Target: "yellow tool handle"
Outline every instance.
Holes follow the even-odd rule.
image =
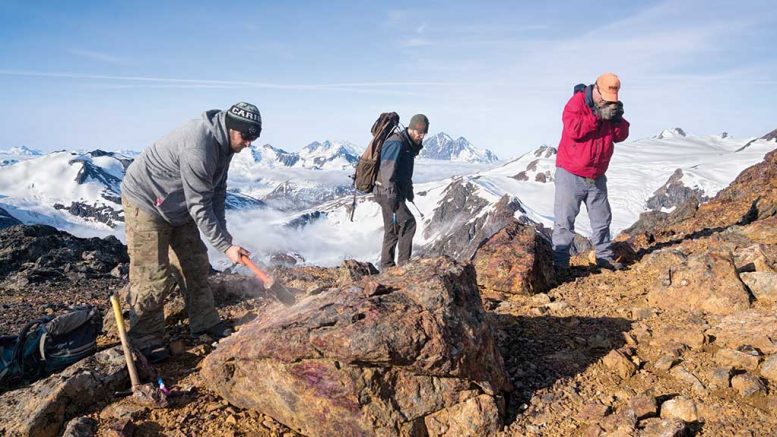
[[[133,389],[140,384],[132,353],[130,349],[120,305],[117,296],[111,295],[110,299],[113,310],[118,332],[119,334],[132,386]]]

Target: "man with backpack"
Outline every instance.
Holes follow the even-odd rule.
[[[229,335],[232,331],[220,318],[215,309],[213,296],[208,281],[210,266],[206,247],[200,237],[201,232],[212,246],[222,252],[234,263],[242,263],[241,257],[251,255],[245,248],[234,244],[226,226],[225,213],[226,188],[228,169],[233,156],[259,137],[262,126],[259,110],[252,104],[240,102],[226,110],[207,110],[200,119],[185,123],[146,149],[128,168],[121,187],[126,229],[126,237],[130,262],[128,303],[130,311],[130,326],[128,333],[131,342],[152,362],[162,361],[170,356],[164,341],[164,321],[163,302],[174,285],[172,275],[183,293],[192,336],[206,334],[217,339]]]
[[[383,144],[380,153],[380,163],[373,192],[376,201],[381,206],[384,225],[384,236],[381,257],[381,269],[404,264],[410,259],[412,251],[412,241],[416,228],[416,222],[406,202],[413,202],[414,196],[412,179],[414,167],[414,160],[422,148],[423,139],[428,131],[429,121],[424,114],[416,114],[411,119],[407,128],[388,137]]]
[[[596,263],[598,267],[616,270],[624,269],[623,265],[614,259],[610,238],[611,210],[608,198],[606,171],[614,150],[614,143],[625,141],[629,134],[629,123],[623,117],[623,105],[618,96],[621,85],[619,78],[614,73],[605,73],[598,77],[594,84],[586,86],[576,85],[573,95],[563,110],[563,129],[556,160],[554,215],[554,227],[552,237],[554,256],[554,267],[562,275],[568,272],[571,246],[574,239],[574,223],[580,209],[581,202],[585,202],[592,229],[592,239],[596,253]]]

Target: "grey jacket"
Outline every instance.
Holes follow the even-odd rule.
[[[229,165],[234,154],[229,143],[228,131],[225,125],[225,111],[211,110],[203,113],[202,118],[185,123],[143,151],[139,157],[128,167],[121,186],[122,196],[142,209],[159,216],[172,225],[179,226],[193,219],[201,232],[217,250],[224,252],[232,245],[232,237],[227,230],[225,216],[226,185]]]

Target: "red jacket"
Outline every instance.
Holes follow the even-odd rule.
[[[594,179],[605,174],[614,150],[614,143],[625,141],[629,134],[629,123],[624,119],[617,121],[604,121],[597,118],[586,100],[586,93],[591,91],[586,90],[574,94],[565,107],[563,113],[563,130],[557,153],[556,165],[578,176]]]

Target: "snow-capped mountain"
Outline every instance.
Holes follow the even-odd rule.
[[[16,147],[12,147],[6,150],[0,150],[0,167],[10,165],[22,161],[40,156],[43,154],[42,152],[25,146],[18,146]]]
[[[282,149],[274,147],[268,144],[260,146],[253,145],[245,151],[238,154],[233,157],[233,162],[244,162],[249,165],[253,164],[257,164],[264,167],[274,168],[279,167],[291,167],[298,163],[300,159],[299,155],[295,153],[289,153]]]
[[[461,161],[465,162],[492,163],[498,161],[497,156],[489,150],[477,148],[473,145],[464,137],[460,137],[454,140],[451,136],[443,132],[441,132],[433,136],[425,138],[423,142],[423,148],[419,156],[423,158],[441,160]]]
[[[333,142],[328,140],[323,142],[313,142],[303,148],[299,155],[300,159],[299,166],[307,168],[322,169],[338,169],[354,167],[358,161],[360,153],[357,150],[357,146],[347,142]]]
[[[506,164],[523,169],[511,177],[520,181],[533,181],[543,183],[551,182],[554,180],[555,166],[555,159],[557,152],[556,148],[545,145],[543,145],[534,151],[526,154],[515,160]]]
[[[43,155],[35,155],[31,158],[0,167],[0,202],[6,206],[10,215],[26,223],[44,223],[67,229],[69,225],[103,224],[112,227],[123,221],[123,209],[121,205],[120,186],[127,168],[134,159],[120,153],[98,150],[87,152],[58,151]],[[227,192],[227,208],[242,208],[263,206],[263,202],[238,192]]]
[[[96,150],[88,153],[60,151],[38,156],[11,164],[0,168],[0,193],[3,203],[8,206],[12,215],[26,223],[31,222],[38,223],[41,215],[50,215],[64,221],[87,222],[95,219],[110,226],[116,221],[123,220],[120,198],[120,185],[126,167],[131,160],[120,154]]]
[[[349,188],[351,169],[314,169],[297,166],[271,165],[244,151],[236,157],[230,170],[228,224],[234,240],[260,254],[297,253],[310,264],[333,265],[348,257],[377,261],[383,225],[379,207],[369,196],[357,196],[355,203]],[[447,254],[466,258],[478,243],[508,218],[538,223],[550,230],[553,220],[555,148],[543,146],[501,166],[423,159],[416,160],[416,205],[410,208],[417,217],[416,254]],[[648,210],[669,211],[690,196],[702,199],[713,196],[732,181],[742,170],[762,160],[765,154],[777,147],[776,142],[753,138],[737,139],[720,135],[698,136],[665,135],[617,144],[607,175],[613,215],[613,234],[627,228]],[[123,239],[120,222],[112,229],[81,215],[90,213],[86,206],[95,208],[108,207],[113,210],[90,211],[94,216],[120,212],[115,195],[126,164],[126,156],[96,151],[87,153],[55,152],[0,168],[0,205],[9,215],[27,223],[47,223],[81,236],[113,234]],[[591,233],[584,207],[577,221],[576,231],[584,235]],[[240,200],[266,200],[268,208],[255,208],[256,203],[242,204]],[[271,149],[261,149],[264,157],[279,155]],[[214,253],[214,265],[223,267],[219,260],[221,255]]]
[[[358,160],[360,154],[355,145],[347,142],[333,142],[328,140],[323,142],[314,142],[307,145],[299,153],[286,151],[268,144],[260,146],[253,145],[233,158],[233,162],[239,162],[245,167],[281,168],[285,167],[304,168],[323,170],[329,170],[352,169]]]
[[[39,156],[43,154],[41,151],[34,149],[29,148],[25,146],[16,146],[6,150],[0,150],[0,154],[7,155],[30,156]]]
[[[507,217],[538,223],[548,230],[553,226],[554,185],[546,179],[555,173],[555,148],[544,146],[500,167],[415,184],[416,204],[423,216],[411,205],[418,223],[414,245],[416,254],[445,254],[465,258],[471,254],[473,248]],[[613,215],[612,233],[616,234],[634,223],[642,212],[652,209],[670,210],[689,196],[711,197],[724,188],[744,169],[762,160],[764,155],[776,147],[774,142],[764,140],[723,138],[719,135],[677,137],[649,138],[617,144],[607,175]],[[312,264],[334,265],[347,256],[372,261],[378,260],[383,226],[379,206],[368,196],[357,196],[355,211],[352,196],[346,196],[301,213],[268,217],[246,213],[240,221],[244,223],[263,221],[270,227],[260,233],[241,225],[232,230],[235,237],[254,244],[253,248],[259,252],[288,251],[298,253]],[[583,207],[575,228],[582,235],[590,235],[589,219]],[[292,221],[302,225],[291,227],[284,226]],[[538,180],[537,175],[544,175],[546,181]]]
[[[658,139],[665,139],[679,137],[686,137],[686,134],[682,128],[672,128],[670,129],[665,129],[653,138]],[[722,138],[726,138],[728,136],[727,133],[725,135],[721,135]]]

